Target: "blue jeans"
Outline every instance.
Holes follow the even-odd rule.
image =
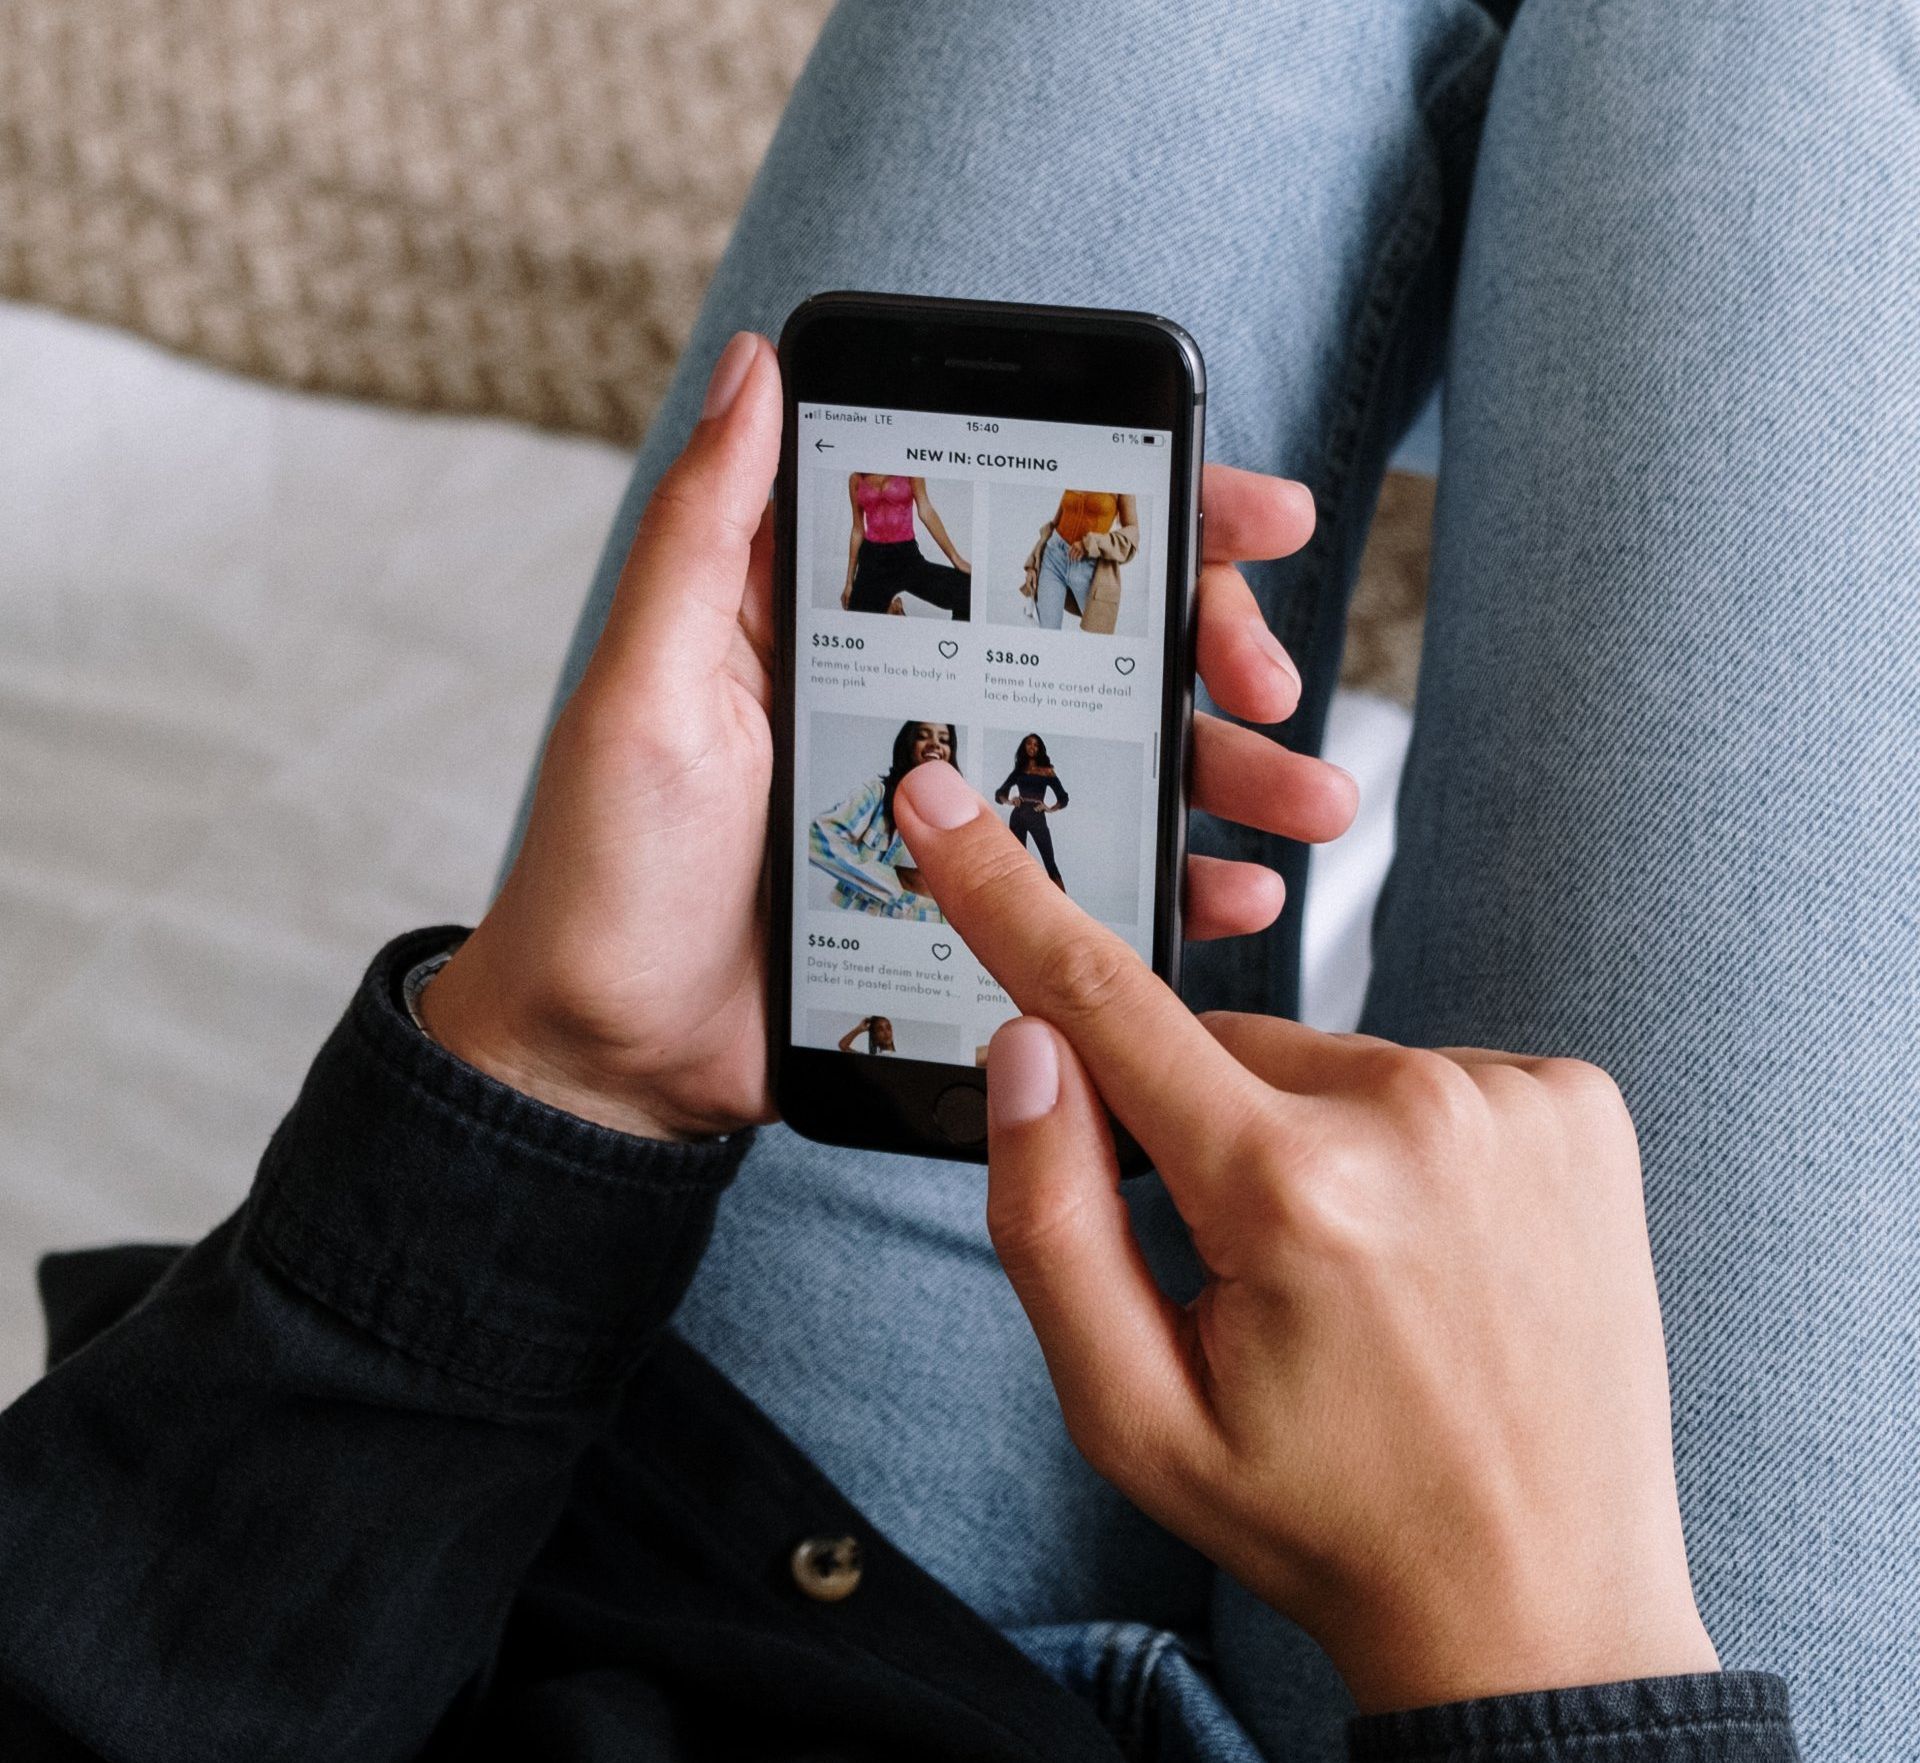
[[[1308,683],[1289,741],[1315,746],[1337,669],[1346,593],[1387,454],[1444,366],[1448,390],[1426,655],[1365,1027],[1411,1043],[1488,1045],[1593,1058],[1620,1080],[1639,1123],[1671,1359],[1680,1486],[1701,1608],[1726,1661],[1787,1674],[1811,1757],[1904,1758],[1920,1709],[1920,603],[1920,319],[1920,129],[1913,124],[1920,21],[1896,0],[1817,8],[1776,0],[1526,0],[1509,38],[1470,0],[1330,4],[1063,0],[1050,6],[844,0],[792,99],[616,521],[562,690],[585,662],[641,505],[693,420],[707,368],[734,327],[773,329],[803,295],[841,286],[1149,308],[1180,318],[1208,356],[1212,456],[1303,478],[1319,497],[1320,529],[1305,554],[1248,574]],[[729,1198],[680,1325],[882,1528],[992,1620],[1021,1631],[1109,1621],[1089,1638],[1169,1629],[1194,1640],[1235,1718],[1273,1758],[1332,1754],[1342,1693],[1312,1646],[1102,1486],[1076,1458],[985,1235],[977,1171],[821,1149],[768,1131]],[[1288,1011],[1295,1001],[1297,916],[1254,945],[1191,952],[1196,1003]],[[1150,1182],[1133,1199],[1139,1225],[1170,1282],[1192,1281],[1179,1219]],[[1302,892],[1298,851],[1197,817],[1196,847],[1274,861]],[[1202,1721],[1194,1755],[1224,1761],[1242,1741]],[[1060,202],[1080,219],[1073,252],[1058,250]]]
[[[1056,533],[1050,533],[1043,548],[1036,586],[1036,611],[1038,625],[1049,630],[1061,630],[1067,597],[1071,594],[1083,610],[1097,564],[1092,558],[1070,559],[1068,544]]]

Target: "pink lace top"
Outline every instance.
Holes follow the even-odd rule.
[[[878,543],[892,543],[914,539],[914,508],[911,482],[906,476],[894,475],[875,483],[863,475],[856,480],[855,495],[862,512],[864,539]]]

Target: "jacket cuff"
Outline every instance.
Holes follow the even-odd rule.
[[[516,1396],[580,1397],[608,1390],[629,1375],[678,1302],[705,1246],[719,1195],[738,1167],[751,1134],[696,1145],[646,1141],[588,1122],[518,1093],[458,1059],[421,1032],[404,1012],[399,985],[413,965],[463,934],[455,926],[403,935],[380,952],[269,1146],[245,1212],[245,1248],[318,1303],[410,1358],[478,1387]]]
[[[1600,1755],[1615,1763],[1789,1763],[1799,1757],[1792,1732],[1786,1683],[1776,1676],[1747,1671],[1654,1678],[1490,1698],[1353,1719],[1347,1728],[1351,1763],[1581,1763]]]

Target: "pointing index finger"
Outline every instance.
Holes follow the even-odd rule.
[[[1071,1041],[1108,1105],[1158,1164],[1183,1151],[1182,1165],[1194,1168],[1194,1148],[1218,1142],[1221,1129],[1252,1108],[1267,1087],[1230,1056],[1125,942],[1066,898],[954,768],[938,762],[917,766],[902,780],[895,799],[899,830],[948,921],[1024,1013],[1046,1019]]]

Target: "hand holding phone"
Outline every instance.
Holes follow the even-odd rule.
[[[720,1134],[771,1118],[763,877],[772,757],[772,518],[767,506],[780,444],[781,402],[776,356],[767,340],[742,333],[716,364],[705,415],[643,514],[600,645],[548,742],[526,837],[499,899],[421,999],[424,1019],[441,1043],[502,1082],[582,1117],[648,1137]],[[1214,467],[1205,480],[1210,565],[1201,574],[1198,620],[1202,671],[1219,703],[1265,721],[1289,714],[1297,688],[1228,557],[1276,554],[1305,542],[1312,504],[1296,484]],[[1263,870],[1195,860],[1189,894],[1189,937],[1239,934],[1268,924],[1279,907],[1278,880]],[[1262,769],[1229,784],[1203,770],[1196,799],[1214,812],[1270,823],[1295,774]],[[838,1031],[888,1012],[861,1008]]]
[[[701,420],[645,508],[592,661],[548,738],[524,841],[499,895],[473,934],[421,996],[422,1019],[442,1045],[509,1085],[579,1116],[641,1136],[669,1138],[719,1134],[772,1117],[766,1050],[763,870],[770,775],[771,516],[767,505],[782,429],[777,358],[766,339],[741,332],[716,362]]]

